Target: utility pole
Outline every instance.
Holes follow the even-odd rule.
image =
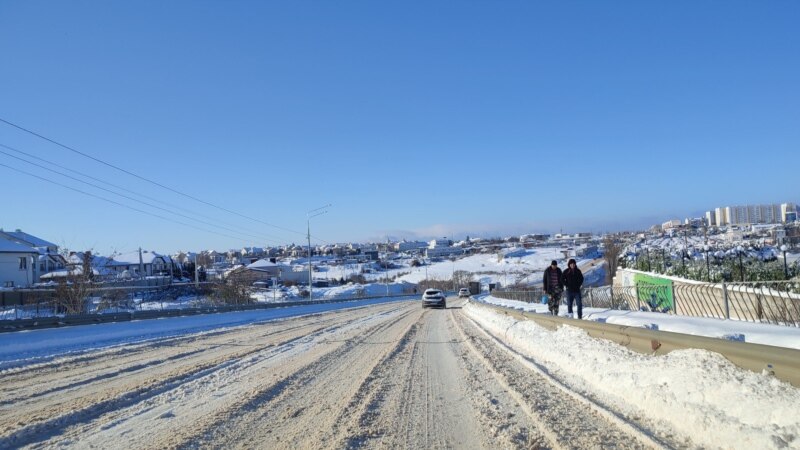
[[[323,209],[331,206],[331,204],[328,204],[321,207],[311,210],[307,212],[307,226],[308,248],[308,263],[309,285],[309,300],[313,300],[313,287],[312,270],[312,266],[311,255],[312,257],[310,234],[310,219],[317,216],[327,213],[329,211]]]

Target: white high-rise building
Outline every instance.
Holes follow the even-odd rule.
[[[780,205],[780,221],[784,223],[791,220],[796,217],[797,209],[795,203],[784,203]],[[792,217],[792,212],[794,214]]]
[[[729,224],[730,207],[719,207],[715,209],[715,224],[719,227],[724,226]]]
[[[717,226],[730,225],[772,224],[777,223],[784,222],[786,216],[784,206],[789,204],[777,205],[779,204],[763,204],[761,205],[742,205],[719,208],[715,209],[716,222]],[[785,209],[792,209],[788,206]]]
[[[714,226],[716,223],[716,214],[714,210],[710,211],[705,212],[705,221],[707,226]]]

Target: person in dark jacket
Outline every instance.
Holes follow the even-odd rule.
[[[568,263],[568,267],[563,273],[563,280],[567,293],[567,297],[568,313],[571,318],[573,314],[573,301],[577,304],[577,309],[578,319],[582,319],[582,305],[581,288],[584,278],[574,259],[570,259]]]
[[[562,270],[557,266],[557,261],[553,260],[548,268],[544,271],[543,282],[544,291],[548,296],[548,309],[552,315],[558,315],[560,301],[564,286]]]

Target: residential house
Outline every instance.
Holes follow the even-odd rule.
[[[0,238],[1,238],[25,245],[29,247],[40,248],[45,248],[51,253],[58,253],[59,249],[58,245],[24,232],[18,228],[13,232],[4,230],[0,228]]]
[[[38,255],[31,269],[33,273],[33,279],[32,284],[40,282],[40,277],[45,274],[50,272],[64,270],[66,266],[67,261],[59,252],[59,248],[56,244],[26,233],[19,229],[12,232],[0,229],[0,238],[32,248],[37,251]]]
[[[0,239],[0,284],[0,288],[30,287],[35,281],[34,269],[39,253],[36,249],[10,240]]]
[[[246,266],[239,267],[229,272],[226,277],[245,281],[248,285],[258,281],[273,283],[276,278],[282,282],[289,281],[297,283],[307,282],[308,276],[307,266],[295,265],[290,265],[273,262],[268,259],[261,259]]]
[[[142,277],[160,275],[170,275],[172,268],[172,259],[168,256],[159,254],[155,252],[145,250],[141,250],[113,256],[106,264],[106,267],[112,271],[118,276]]]

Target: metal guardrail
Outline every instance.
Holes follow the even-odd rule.
[[[788,281],[768,282],[720,283],[674,283],[658,285],[640,283],[634,286],[607,286],[582,289],[583,306],[623,310],[659,312],[687,316],[722,319],[800,327],[800,283]],[[538,303],[543,295],[542,288],[534,288],[530,290],[518,291],[493,290],[492,295],[499,298],[522,301],[530,303]],[[562,304],[566,303],[566,296],[562,296]]]
[[[169,317],[187,316],[240,311],[248,311],[321,304],[341,303],[382,298],[418,298],[418,295],[401,294],[397,295],[368,296],[323,300],[313,300],[270,303],[261,303],[178,309],[152,310],[144,310],[114,313],[68,315],[9,320],[0,320],[0,333],[34,329],[128,321]]]
[[[531,320],[550,329],[555,329],[562,325],[567,325],[582,328],[592,337],[606,339],[641,353],[653,355],[661,355],[677,349],[695,348],[709,350],[720,354],[737,366],[759,373],[766,370],[779,379],[788,382],[796,387],[800,387],[800,350],[766,345],[731,341],[721,339],[618,325],[582,320],[577,320],[535,313],[524,312],[486,303],[476,298],[478,306],[492,309],[502,314],[525,320]]]

